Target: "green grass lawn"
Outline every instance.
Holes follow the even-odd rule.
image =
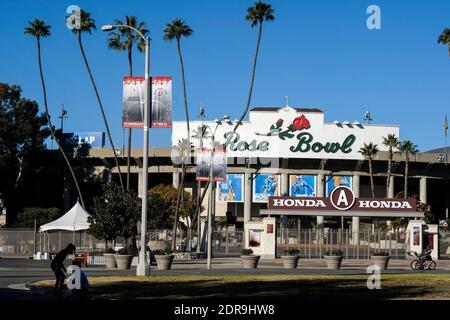
[[[450,299],[450,274],[429,274],[419,273],[417,274],[389,274],[381,276],[381,290],[369,290],[366,284],[368,276],[360,275],[334,275],[330,276],[304,275],[252,275],[230,276],[150,276],[146,277],[126,276],[90,277],[91,288],[90,292],[94,296],[113,299],[210,299],[236,298],[264,300],[266,298],[271,300],[291,298],[308,299],[361,299],[365,300],[406,299]],[[53,286],[53,281],[42,281],[34,284],[41,286],[49,287]]]

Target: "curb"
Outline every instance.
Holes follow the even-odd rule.
[[[34,282],[27,282],[26,284],[25,282],[25,287],[29,289],[31,292],[43,294],[48,294],[48,289],[46,289],[42,287],[35,285],[34,286]]]

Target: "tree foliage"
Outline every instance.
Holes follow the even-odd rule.
[[[164,185],[160,184],[150,189],[148,193],[149,198],[148,207],[148,229],[168,229],[172,227],[175,213],[178,194],[178,190],[171,185]],[[190,217],[191,220],[195,214],[196,202],[188,192],[184,192],[183,201],[179,208],[179,216],[182,218]]]
[[[93,213],[88,220],[90,224],[89,232],[97,238],[105,240],[115,240],[118,236],[128,238],[137,235],[137,223],[140,219],[141,206],[141,202],[137,195],[134,191],[126,191],[123,193],[119,185],[115,183],[111,183],[103,186],[103,193],[100,197],[95,197],[93,201]]]
[[[23,201],[20,197],[20,191],[31,174],[41,166],[35,164],[42,158],[41,153],[45,148],[44,143],[45,139],[49,136],[49,132],[45,116],[39,114],[39,109],[38,104],[34,101],[21,97],[21,87],[0,82],[0,175],[1,179],[0,188],[0,198],[4,200],[8,215],[8,224],[14,221],[17,210]]]
[[[35,219],[37,228],[42,225],[50,222],[59,218],[60,216],[60,210],[57,208],[52,208],[30,207],[25,208],[18,214],[17,219],[14,224],[14,228],[34,228]]]

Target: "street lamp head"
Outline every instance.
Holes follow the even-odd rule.
[[[102,31],[111,31],[115,29],[115,26],[110,24],[108,25],[103,25],[101,28]]]

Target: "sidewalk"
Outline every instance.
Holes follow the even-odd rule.
[[[242,269],[242,264],[240,258],[212,258],[212,264],[215,269]],[[353,269],[357,268],[361,269],[365,269],[373,263],[370,259],[343,259],[341,267],[343,269]],[[176,269],[194,269],[203,268],[200,266],[206,267],[206,260],[194,260],[192,261],[175,261],[171,268]],[[308,268],[319,269],[326,268],[326,263],[324,259],[300,259],[298,266],[300,268]],[[281,259],[261,259],[258,264],[258,268],[283,268]],[[389,262],[389,269],[411,270],[410,264],[412,260],[397,260],[391,259]],[[436,270],[450,270],[450,260],[436,260],[437,267]]]

